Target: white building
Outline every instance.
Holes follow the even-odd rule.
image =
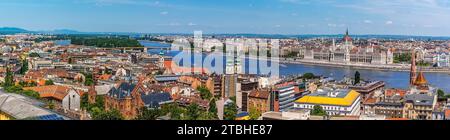
[[[32,60],[32,67],[34,70],[45,69],[53,69],[54,67],[51,60],[41,60],[37,59],[39,60]]]
[[[313,110],[314,106],[318,105],[322,107],[326,111],[328,115],[333,116],[337,115],[342,116],[360,116],[361,100],[361,94],[353,90],[344,89],[336,90],[330,90],[332,89],[324,90],[320,89],[315,92],[311,94],[305,96],[297,100],[294,105],[294,109],[308,109]]]
[[[261,119],[264,120],[309,120],[310,118],[310,112],[312,112],[308,109],[292,109],[281,112],[267,112],[263,113]]]
[[[81,97],[79,93],[75,90],[73,88],[69,90],[68,94],[64,97],[62,101],[62,105],[64,109],[69,110],[79,111],[80,109],[80,102]]]
[[[437,61],[436,59],[437,63],[436,61],[438,67],[448,67],[450,66],[449,62],[450,64],[450,59],[449,61],[450,57],[449,54],[443,53],[437,55]]]

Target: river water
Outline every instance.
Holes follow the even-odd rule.
[[[310,72],[316,75],[320,75],[333,78],[337,80],[341,80],[345,77],[353,77],[354,73],[358,70],[361,74],[361,78],[365,80],[376,80],[385,81],[388,88],[398,88],[407,89],[409,85],[409,72],[388,71],[384,70],[360,70],[352,68],[333,67],[319,66],[315,66],[299,64],[280,64],[279,72],[281,76],[296,75]],[[450,75],[442,73],[426,73],[425,76],[429,83],[431,85],[442,89],[448,93],[450,93]],[[159,47],[170,47],[170,44],[164,44],[156,42],[142,41],[141,42],[144,46]],[[245,68],[248,74],[249,64],[248,66],[249,61],[257,61],[252,59],[246,59]],[[178,52],[166,52],[165,55],[174,56],[180,53]],[[149,53],[156,54],[160,53],[160,50],[149,50]],[[203,54],[203,58],[207,55]],[[200,53],[196,55],[201,55]],[[197,63],[193,65],[198,65]]]

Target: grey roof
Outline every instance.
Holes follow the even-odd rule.
[[[434,103],[435,96],[431,96],[426,94],[409,94],[408,96],[407,94],[405,98],[407,102],[410,102],[414,104],[415,105],[421,105],[432,106]]]
[[[95,89],[97,93],[97,95],[104,95],[108,94],[108,90],[109,92],[114,86],[114,84],[109,84],[111,85],[107,85],[95,86]]]
[[[1,93],[0,91],[0,111],[1,111],[11,116],[16,119],[23,119],[40,116],[50,115],[54,114],[56,114],[52,112],[39,107],[35,105],[24,97],[11,94]]]
[[[118,88],[114,87],[108,92],[108,96],[113,97],[119,99],[121,99],[131,96],[131,92],[132,92],[136,85],[135,84],[125,83],[127,82],[122,82],[119,86]]]
[[[164,102],[171,101],[171,97],[169,93],[152,93],[147,95],[143,94],[142,93],[141,98],[145,105],[145,106],[152,107],[159,107],[159,104]]]
[[[336,94],[336,98],[343,98],[347,96],[347,94],[351,91],[348,89],[335,89],[337,90],[328,88],[326,89],[320,89],[313,93],[308,96],[320,96],[329,97],[329,93],[334,93]]]
[[[167,82],[176,81],[178,80],[180,76],[174,75],[158,75],[154,77],[155,80],[159,82]]]

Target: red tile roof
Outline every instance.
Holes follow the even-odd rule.
[[[253,92],[252,90],[248,96],[251,97],[255,98],[268,99],[270,94],[269,91],[265,90],[253,90]]]
[[[41,98],[52,98],[57,100],[62,101],[65,96],[67,95],[70,90],[70,88],[65,86],[51,85],[49,86],[31,87],[27,87],[23,89],[26,90],[30,90],[35,91],[39,93]]]

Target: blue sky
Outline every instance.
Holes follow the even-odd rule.
[[[206,33],[249,33],[272,34],[343,34],[346,28],[350,28],[350,34],[384,34],[417,35],[450,36],[450,2],[446,0],[0,0],[0,26],[19,27],[32,30],[73,29],[79,31],[98,32],[135,32],[158,33],[191,33],[195,30],[201,30]]]

